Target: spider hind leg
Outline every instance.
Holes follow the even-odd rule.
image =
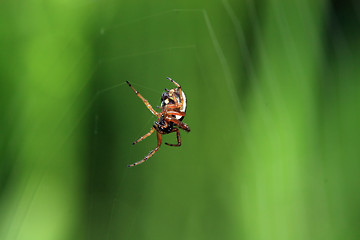
[[[150,131],[148,133],[141,137],[137,140],[132,143],[132,145],[134,145],[139,142],[143,140],[149,136],[155,131],[154,127],[152,127]]]
[[[150,152],[145,158],[139,161],[132,164],[128,165],[128,167],[132,167],[140,164],[146,161],[152,156],[154,155],[156,151],[158,151],[161,145],[161,135],[158,131],[157,133],[157,147]]]
[[[173,83],[179,88],[181,88],[181,86],[171,78],[169,77],[166,78],[171,81]]]

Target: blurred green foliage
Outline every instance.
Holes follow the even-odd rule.
[[[360,95],[360,58],[359,3],[352,1],[250,1],[223,0],[219,1],[40,1],[2,1],[0,5],[0,239],[265,239],[327,239],[359,239],[360,231],[358,227],[360,195],[359,185]],[[133,141],[149,131],[155,119],[124,81],[129,80],[154,107],[160,104],[162,90],[174,86],[165,79],[168,75],[181,84],[188,97],[187,115],[184,120],[191,128],[191,133],[182,132],[182,147],[174,148],[165,145],[146,163],[130,169],[125,166],[141,159],[157,145],[154,135],[132,147]],[[175,133],[163,138],[165,142],[176,142]]]

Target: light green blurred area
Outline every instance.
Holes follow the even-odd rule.
[[[173,2],[151,1],[48,1],[0,2],[0,157],[0,239],[265,239],[359,239],[358,225],[360,196],[358,174],[360,154],[359,143],[360,59],[358,3],[321,1],[223,1],[177,1]],[[140,160],[156,146],[156,137],[152,136],[132,147],[132,142],[149,131],[155,119],[140,100],[125,83],[127,79],[154,107],[159,105],[162,89],[175,87],[165,77],[171,77],[181,84],[188,100],[187,114],[184,120],[191,128],[191,133],[181,132],[182,146],[175,149],[163,144],[159,151],[144,164],[130,169],[127,165]],[[163,137],[163,142],[176,143],[175,133]]]

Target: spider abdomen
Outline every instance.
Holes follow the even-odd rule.
[[[172,111],[175,111],[184,114],[178,115],[171,115],[175,118],[181,121],[182,121],[185,115],[186,111],[186,96],[184,92],[185,91],[181,91],[181,96],[180,98],[180,93],[178,88],[175,89],[167,90],[166,91],[165,93],[164,91],[161,97],[161,105],[162,109],[169,105],[179,105],[179,107],[177,108],[171,108]]]

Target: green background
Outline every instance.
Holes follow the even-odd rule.
[[[251,240],[360,239],[360,197],[359,178],[360,158],[360,58],[359,3],[355,1],[296,0],[292,1],[267,0],[167,1],[65,1],[5,1],[0,4],[0,240],[25,239],[238,239]],[[183,146],[175,148],[164,145],[147,163],[131,168],[125,166],[141,159],[156,146],[155,134],[135,146],[130,143],[150,130],[155,118],[124,82],[128,79],[154,107],[160,104],[160,97],[164,88],[172,88],[168,75],[180,83],[188,98],[187,114],[184,120],[191,128],[191,133],[181,132]],[[176,142],[175,133],[164,137],[164,142]]]

